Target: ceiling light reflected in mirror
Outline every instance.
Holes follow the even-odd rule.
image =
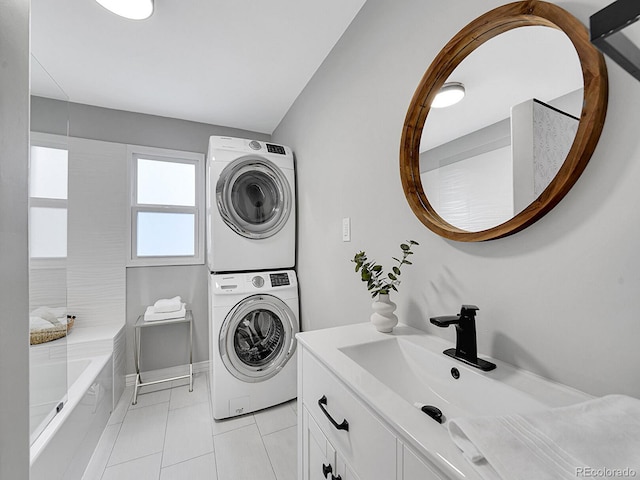
[[[459,82],[448,82],[443,85],[431,104],[431,108],[445,108],[456,104],[464,98],[465,94],[465,89],[463,84]]]
[[[108,10],[118,15],[128,19],[141,20],[149,18],[153,12],[154,8],[153,0],[96,0],[99,4]]]

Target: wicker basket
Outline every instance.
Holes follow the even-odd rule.
[[[35,329],[30,331],[30,344],[35,345],[44,343],[59,339],[67,335],[70,331],[74,324],[75,316],[67,315],[67,324],[52,325],[51,327],[43,329]]]

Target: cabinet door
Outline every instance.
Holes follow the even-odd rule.
[[[336,476],[333,480],[360,480],[360,477],[358,477],[349,465],[345,463],[344,459],[343,459],[338,451],[336,461],[338,474]]]
[[[314,420],[308,413],[305,407],[303,410],[302,460],[303,472],[303,480],[331,480],[331,475],[336,473],[336,452],[326,438]]]
[[[435,471],[416,455],[405,446],[403,448],[403,475],[402,480],[441,480],[445,478],[435,473]]]
[[[397,446],[396,436],[381,422],[353,392],[311,354],[303,348],[302,357],[302,400],[309,413],[315,420],[327,439],[357,474],[365,480],[387,480],[396,478]]]

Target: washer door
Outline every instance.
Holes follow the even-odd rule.
[[[290,214],[292,202],[291,191],[287,180],[280,169],[269,160],[258,157],[242,157],[227,165],[221,173],[216,186],[216,198],[218,209],[224,222],[237,233],[245,238],[256,239],[266,238],[274,235],[283,228]]]
[[[242,300],[227,315],[220,330],[219,345],[220,355],[227,370],[238,379],[248,382],[259,382],[268,379],[277,374],[289,360],[295,351],[296,346],[295,335],[298,331],[297,320],[291,309],[280,299],[271,295],[253,295]]]

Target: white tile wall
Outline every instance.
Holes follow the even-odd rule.
[[[77,316],[78,327],[87,323],[94,325],[117,323],[124,324],[125,314],[126,279],[125,266],[127,232],[126,217],[127,198],[126,145],[71,137],[69,142],[68,245],[67,276],[67,288],[68,310]]]

